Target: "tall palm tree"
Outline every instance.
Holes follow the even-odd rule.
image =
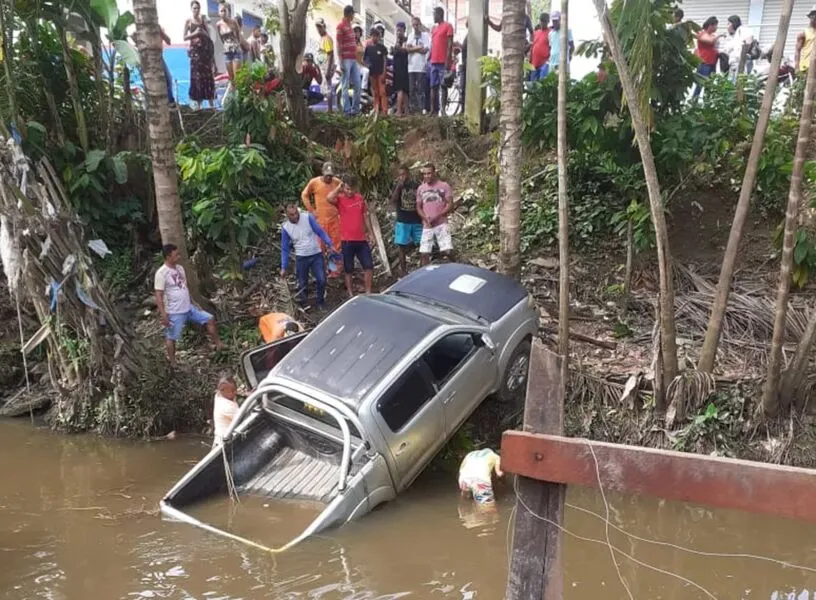
[[[733,221],[724,255],[712,310],[698,364],[698,369],[710,373],[714,367],[718,345],[743,229],[748,214],[750,199],[755,185],[759,162],[762,152],[773,103],[777,82],[777,77],[768,77],[749,156]],[[793,4],[793,0],[785,0],[779,22],[774,48],[779,49],[784,47],[789,27]],[[780,66],[783,52],[775,51],[772,56],[769,73],[777,73]]]
[[[499,195],[499,222],[500,240],[499,271],[512,276],[518,276],[520,265],[521,174],[522,152],[522,109],[523,73],[525,42],[525,0],[505,0],[503,5],[502,26],[501,90],[499,167],[501,173]]]
[[[797,228],[799,208],[801,202],[804,166],[808,148],[813,114],[813,97],[816,80],[816,53],[811,53],[807,76],[806,84],[793,165],[784,227],[783,246],[775,311],[774,326],[763,399],[763,409],[766,415],[775,416],[779,410],[780,398],[778,386],[787,316],[787,309],[794,255],[794,240]]]
[[[194,269],[189,264],[177,179],[177,169],[163,63],[161,32],[157,17],[156,0],[134,0],[133,4],[136,26],[135,38],[140,57],[147,105],[146,116],[148,121],[157,213],[162,242],[166,244],[173,244],[178,247],[186,270],[190,292],[196,298],[198,294],[198,280]]]
[[[615,28],[604,0],[594,0],[606,43],[617,69],[627,106],[629,110],[641,159],[646,182],[652,220],[655,230],[659,275],[659,299],[660,352],[663,366],[662,372],[663,380],[669,382],[676,376],[678,371],[674,311],[674,297],[672,267],[664,209],[650,141],[648,126],[641,109],[641,96],[633,80],[627,60],[623,55]],[[664,398],[658,398],[657,410],[661,411],[665,409]],[[650,0],[631,0],[639,2],[647,2]]]
[[[310,119],[310,114],[303,96],[302,81],[297,69],[297,61],[304,51],[306,42],[306,19],[311,0],[279,0],[280,25],[280,42],[282,73],[283,83],[291,118],[298,128],[302,131],[307,131]]]

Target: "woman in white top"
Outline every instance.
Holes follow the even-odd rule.
[[[237,386],[233,376],[229,374],[225,374],[219,379],[217,391],[214,399],[213,416],[214,438],[213,447],[221,444],[224,435],[229,428],[239,408],[236,398],[237,394]]]
[[[748,27],[742,26],[740,17],[734,14],[728,18],[727,34],[723,40],[723,51],[728,55],[729,63],[729,77],[732,81],[736,81],[737,71],[739,67],[743,52],[747,52],[754,39]],[[753,66],[753,61],[750,57],[746,55],[744,70],[745,73],[750,73]]]

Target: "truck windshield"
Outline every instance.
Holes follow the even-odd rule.
[[[316,407],[286,395],[281,395],[276,398],[276,403],[295,411],[308,416],[324,424],[339,430],[339,425],[333,416]],[[347,421],[350,434],[362,440],[362,436],[355,426],[355,425]]]

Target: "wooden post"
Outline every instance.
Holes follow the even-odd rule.
[[[561,525],[566,488],[563,484],[544,482],[519,475],[517,482],[517,501],[512,553],[505,598],[509,600],[556,600],[562,598],[562,579],[560,571],[560,531],[556,526],[538,517],[542,517]],[[561,373],[561,358],[544,348],[540,340],[535,339],[532,346],[523,428],[525,432],[558,435],[563,434],[563,409],[565,390],[565,382]]]
[[[488,9],[488,0],[468,0],[469,5],[467,31],[467,80],[465,84],[465,111],[466,123],[470,132],[476,135],[481,133],[485,92],[482,88],[481,68],[479,59],[487,53],[487,26],[485,20]]]

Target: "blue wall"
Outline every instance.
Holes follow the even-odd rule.
[[[177,102],[181,104],[189,104],[190,70],[190,65],[186,47],[182,48],[170,47],[163,50],[164,59],[170,71],[173,81],[173,91]],[[141,79],[141,73],[137,70],[133,75],[133,85],[143,87]]]

